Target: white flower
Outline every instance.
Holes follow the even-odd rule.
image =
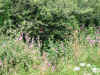
[[[80,67],[76,67],[72,70],[77,71],[81,70],[80,69]]]
[[[80,63],[80,66],[83,67],[87,64],[84,63]]]
[[[100,69],[98,68],[92,68],[92,72],[96,73],[99,72],[100,72]]]
[[[91,67],[91,64],[87,64],[87,67]]]
[[[97,72],[97,68],[92,68],[92,72],[96,73]]]

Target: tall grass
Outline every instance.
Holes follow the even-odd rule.
[[[0,39],[0,74],[3,75],[37,75],[37,74],[40,75],[82,75],[86,73],[86,74],[91,73],[91,75],[99,75],[99,72],[94,73],[93,71],[92,73],[92,69],[98,67],[99,69],[100,65],[99,63],[100,61],[100,48],[99,50],[100,46],[99,40],[92,44],[91,41],[98,39],[92,38],[92,36],[96,35],[95,37],[99,36],[99,34],[97,34],[91,33],[91,35],[90,39],[87,39],[85,32],[79,33],[81,32],[75,31],[74,32],[76,33],[73,33],[73,40],[68,40],[70,41],[65,40],[64,42],[59,42],[59,41],[54,43],[50,38],[48,41],[48,47],[45,46],[43,54],[43,56],[41,56],[40,51],[40,40],[38,40],[38,43],[35,43],[35,39],[31,47],[28,46],[28,44],[24,43],[23,40],[9,39],[9,37],[1,36]],[[90,64],[92,65],[91,68],[86,67],[82,67],[81,68],[80,63]],[[77,68],[75,71],[74,67],[78,68],[76,66],[80,67],[81,70],[77,71]]]

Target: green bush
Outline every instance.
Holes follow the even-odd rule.
[[[21,1],[20,0],[16,0],[14,4],[14,1],[12,0],[12,5],[10,5],[14,8],[11,9],[11,14],[10,18],[12,22],[11,28],[12,30],[8,30],[8,32],[13,32],[13,30],[18,30],[18,31],[26,33],[29,33],[32,37],[35,36],[37,37],[39,35],[42,40],[48,39],[49,37],[53,36],[55,36],[53,37],[58,36],[58,40],[59,38],[63,38],[63,37],[66,33],[66,20],[67,22],[66,18],[67,19],[65,15],[64,17],[64,13],[63,13],[61,8],[54,6],[55,7],[51,6],[47,6],[52,3],[54,2],[52,1],[45,1],[47,0],[41,1],[35,1],[37,2],[33,1],[29,0],[30,1],[25,0]],[[64,35],[61,35],[62,34]]]
[[[1,14],[5,14],[3,15],[2,15],[0,23],[2,23],[1,32],[11,35],[16,36],[17,32],[20,32],[29,33],[31,37],[36,36],[34,37],[40,36],[40,39],[45,40],[46,40],[51,37],[54,36],[54,38],[59,39],[64,39],[71,33],[73,29],[79,29],[80,25],[91,26],[95,25],[95,26],[99,25],[100,20],[99,16],[99,12],[100,6],[99,7],[100,1],[98,0],[91,1],[89,0],[84,1],[80,0],[61,0],[57,1],[53,0],[47,1],[49,0],[41,0],[43,1],[37,0],[22,0],[24,1],[16,0],[11,0],[4,3],[2,4],[4,4],[2,9],[7,10]],[[5,19],[2,20],[2,18],[3,18]]]

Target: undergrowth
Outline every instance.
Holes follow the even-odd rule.
[[[80,34],[79,32],[75,31],[73,38],[73,40],[68,40],[70,41],[65,40],[64,42],[59,42],[61,41],[53,42],[50,38],[48,41],[48,47],[44,47],[45,50],[43,50],[43,56],[41,56],[40,49],[41,44],[39,39],[37,44],[35,41],[36,40],[33,40],[34,42],[31,47],[30,47],[29,43],[24,43],[23,40],[16,39],[12,39],[3,35],[0,38],[0,75],[38,75],[36,74],[41,75],[89,75],[87,74],[94,75],[98,75],[100,74],[98,70],[100,66],[99,61],[100,63],[100,50],[99,35],[97,32],[94,34],[90,34],[86,35],[85,34],[84,32]],[[85,66],[89,64],[92,66],[88,67],[87,67]],[[96,36],[92,38],[93,35],[97,35]],[[79,64],[82,63],[83,63],[83,66]],[[93,69],[95,70],[92,70]]]

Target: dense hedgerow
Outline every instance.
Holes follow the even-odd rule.
[[[1,14],[3,14],[0,19],[1,19],[0,26],[1,24],[1,32],[11,35],[17,36],[16,35],[16,33],[19,32],[29,33],[31,37],[36,36],[34,37],[41,36],[39,37],[43,40],[46,40],[51,37],[53,36],[54,38],[62,40],[66,38],[70,33],[71,35],[72,30],[75,29],[79,29],[79,27],[83,25],[84,26],[96,26],[100,24],[99,19],[100,21],[100,16],[99,12],[100,6],[100,0],[96,0],[92,1],[88,0],[82,1],[84,0],[57,0],[59,1],[53,0],[41,0],[43,1],[37,0],[21,0],[23,1],[17,0],[11,0],[9,1],[7,0],[2,2],[5,2],[1,4],[4,4],[2,8],[2,9],[7,11],[1,12]]]

